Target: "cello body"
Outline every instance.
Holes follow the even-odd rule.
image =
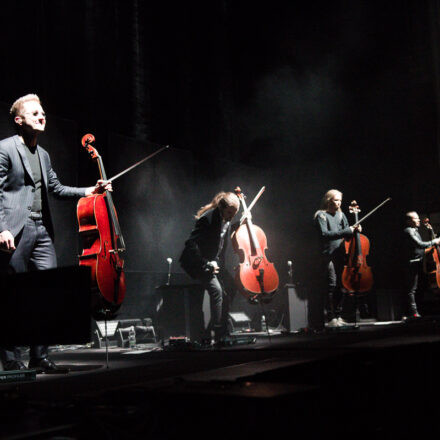
[[[429,288],[436,293],[440,293],[440,245],[435,245],[426,249],[423,261],[423,269],[427,276]],[[423,224],[429,229],[430,229],[431,239],[432,240],[436,238],[434,231],[429,223],[429,219],[427,218],[423,220]]]
[[[116,313],[123,301],[126,292],[125,275],[123,270],[124,262],[120,254],[125,248],[111,194],[107,191],[102,194],[95,194],[79,199],[77,206],[77,216],[80,236],[82,240],[82,252],[79,258],[79,265],[90,267],[91,271],[92,303],[92,316],[96,319],[107,319]],[[93,135],[85,135],[83,139],[83,144],[87,149],[94,159],[98,160],[99,168],[102,180],[106,180],[105,172],[101,158],[85,138]]]
[[[342,284],[347,291],[351,293],[361,293],[368,292],[373,287],[373,276],[371,268],[368,265],[366,260],[370,249],[370,242],[366,236],[356,231],[352,238],[344,240],[344,245],[347,259],[343,271],[341,279]],[[358,223],[358,216],[359,208],[356,202],[354,200],[350,206],[350,212],[355,213],[355,222]]]
[[[262,229],[252,224],[255,235],[260,247],[260,251],[256,251],[253,246],[247,223],[237,229],[233,242],[234,251],[242,256],[236,273],[236,280],[241,289],[242,293],[249,298],[254,297],[262,293],[271,294],[278,289],[279,282],[279,278],[276,270],[274,264],[268,261],[265,255],[265,251],[267,248],[267,239]]]
[[[91,271],[92,290],[94,294],[92,300],[92,310],[107,309],[113,314],[120,306],[125,296],[125,275],[123,271],[123,262],[118,253],[114,252],[112,228],[108,213],[108,209],[105,193],[82,198],[78,201],[77,212],[79,232],[83,245],[83,250],[79,260],[79,265],[90,267]]]
[[[429,286],[435,293],[440,293],[440,250],[438,245],[432,247],[432,258],[435,264],[435,269],[427,273]]]
[[[373,287],[373,276],[371,268],[367,265],[366,258],[369,254],[370,244],[368,239],[365,235],[358,233],[354,234],[358,236],[349,240],[345,240],[344,245],[348,260],[346,265],[344,267],[341,280],[344,287],[351,293],[361,293],[368,292]]]
[[[279,284],[279,279],[278,274],[273,263],[269,262],[266,257],[265,252],[267,248],[267,239],[263,230],[259,227],[253,224],[248,217],[238,228],[235,232],[232,238],[232,243],[234,251],[239,255],[240,261],[236,271],[235,279],[241,293],[245,296],[252,302],[256,302],[260,299],[266,300],[271,299],[272,295],[277,291]],[[245,209],[247,209],[239,187],[236,192],[242,203]]]

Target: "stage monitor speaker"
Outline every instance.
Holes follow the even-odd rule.
[[[251,319],[243,312],[230,312],[229,315],[231,330],[234,332],[250,332],[252,331],[251,324]]]
[[[308,317],[308,304],[307,299],[299,298],[297,290],[294,284],[285,284],[285,294],[287,297],[287,318],[286,322],[288,331],[291,332],[298,331],[309,326]]]
[[[80,344],[89,342],[91,338],[91,318],[90,313],[91,301],[90,268],[77,266],[0,276],[1,299],[0,318],[0,345],[36,345]]]

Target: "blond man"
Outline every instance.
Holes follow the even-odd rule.
[[[98,181],[95,187],[79,188],[62,185],[52,168],[49,153],[38,144],[38,137],[46,128],[46,116],[38,96],[34,94],[28,94],[16,100],[10,110],[18,134],[0,141],[0,271],[14,273],[55,268],[57,264],[53,240],[54,236],[51,216],[47,200],[50,193],[59,198],[77,198],[112,188],[106,182]],[[48,357],[47,346],[30,346],[30,356],[29,367],[42,371],[56,370],[56,366]],[[21,370],[26,368],[22,361],[19,348],[12,345],[0,349],[0,356],[4,370]]]

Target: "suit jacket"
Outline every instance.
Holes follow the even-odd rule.
[[[215,208],[206,212],[197,220],[194,228],[191,233],[190,237],[185,243],[185,247],[179,260],[183,269],[193,278],[199,278],[204,272],[206,263],[215,260],[219,262],[220,267],[224,267],[224,258],[228,239],[229,231],[225,233],[223,247],[219,256],[217,256],[220,243],[222,224],[222,220],[219,209]]]
[[[25,151],[25,147],[17,134],[0,141],[0,233],[8,229],[16,237],[22,229],[30,213],[34,197],[35,187],[31,168]],[[53,240],[53,226],[47,200],[49,191],[59,198],[81,197],[85,196],[85,188],[80,188],[65,186],[61,184],[52,168],[49,155],[43,148],[37,146],[40,159],[42,178],[43,220],[50,235]]]

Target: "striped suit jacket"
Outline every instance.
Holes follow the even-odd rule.
[[[34,196],[35,186],[30,165],[26,155],[25,148],[18,135],[0,141],[0,233],[8,229],[15,238],[20,232],[30,214]],[[53,238],[53,225],[47,201],[49,191],[59,198],[84,197],[86,188],[69,187],[61,184],[52,168],[49,155],[43,148],[37,146],[40,159],[42,178],[43,220],[49,234]]]

